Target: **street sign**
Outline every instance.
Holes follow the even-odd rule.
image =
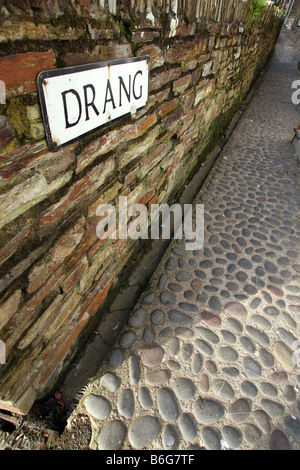
[[[56,151],[63,146],[79,139],[121,118],[135,113],[147,105],[149,97],[149,56],[133,58],[102,62],[41,72],[38,76],[37,82],[46,136],[50,150]]]

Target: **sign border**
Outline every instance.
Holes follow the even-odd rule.
[[[136,109],[138,111],[146,107],[149,102],[150,68],[150,56],[142,56],[140,57],[135,57],[119,59],[97,62],[62,68],[45,71],[40,72],[37,77],[37,86],[43,120],[46,138],[50,151],[55,152],[62,148],[75,142],[82,138],[86,137],[97,131],[131,115],[130,112],[116,118],[76,137],[60,145],[56,144],[52,137],[47,113],[47,109],[43,86],[43,80],[56,76],[68,75],[74,73],[121,64],[132,63],[146,60],[148,67],[148,81],[147,100],[146,105]]]

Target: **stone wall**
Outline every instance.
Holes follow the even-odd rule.
[[[283,21],[271,6],[261,15],[255,17],[249,13],[252,0],[75,0],[71,2],[64,0],[14,0],[1,2],[0,37],[0,78],[6,89],[6,102],[0,105],[0,338],[6,345],[6,363],[0,366],[1,385],[0,408],[27,414],[35,400],[50,390],[94,325],[100,319],[117,289],[125,267],[136,260],[141,248],[140,240],[98,240],[96,233],[96,208],[103,202],[117,204],[119,196],[128,196],[128,203],[157,204],[174,202],[236,110],[272,51]],[[37,92],[36,79],[40,71],[67,66],[142,55],[150,55],[150,96],[147,108],[54,153],[47,148]]]

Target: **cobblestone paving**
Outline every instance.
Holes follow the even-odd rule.
[[[89,414],[93,428],[92,449],[157,449],[161,450],[200,449],[300,449],[300,375],[296,340],[300,340],[300,182],[299,163],[291,145],[293,130],[299,119],[299,109],[291,103],[291,83],[299,77],[296,70],[300,39],[288,31],[282,31],[271,67],[237,128],[195,201],[205,205],[205,242],[202,250],[186,251],[184,241],[173,241],[131,316],[107,362],[101,370],[98,379],[91,383],[74,414]]]

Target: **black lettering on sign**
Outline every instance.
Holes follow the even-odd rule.
[[[107,83],[106,92],[104,105],[103,114],[106,112],[106,107],[107,103],[112,102],[113,108],[114,110],[116,107],[114,99],[113,94],[111,87],[110,81],[108,78]],[[110,96],[109,100],[108,98],[108,93]]]
[[[135,75],[133,82],[133,94],[135,99],[137,100],[141,98],[143,90],[142,85],[140,87],[140,92],[139,97],[136,93],[135,87],[136,79],[138,75],[143,75],[141,70],[139,70]]]
[[[83,87],[84,91],[85,106],[86,116],[86,121],[90,119],[89,116],[88,107],[92,107],[97,116],[100,114],[94,103],[94,102],[96,95],[95,89],[93,85],[92,84],[88,84]],[[87,94],[87,90],[88,88],[92,90],[93,96],[92,101],[90,102],[88,102]]]
[[[123,78],[120,76],[118,77],[120,86],[119,89],[119,105],[121,108],[122,104],[122,87],[125,92],[128,101],[130,104],[131,98],[131,75],[129,75],[129,77],[128,90],[126,87]]]
[[[77,125],[81,117],[82,107],[80,97],[77,91],[73,89],[71,89],[61,93],[63,100],[64,114],[65,118],[66,128],[69,128]],[[67,105],[66,95],[71,93],[76,97],[78,104],[78,112],[79,110],[77,121],[70,123],[69,120]]]

